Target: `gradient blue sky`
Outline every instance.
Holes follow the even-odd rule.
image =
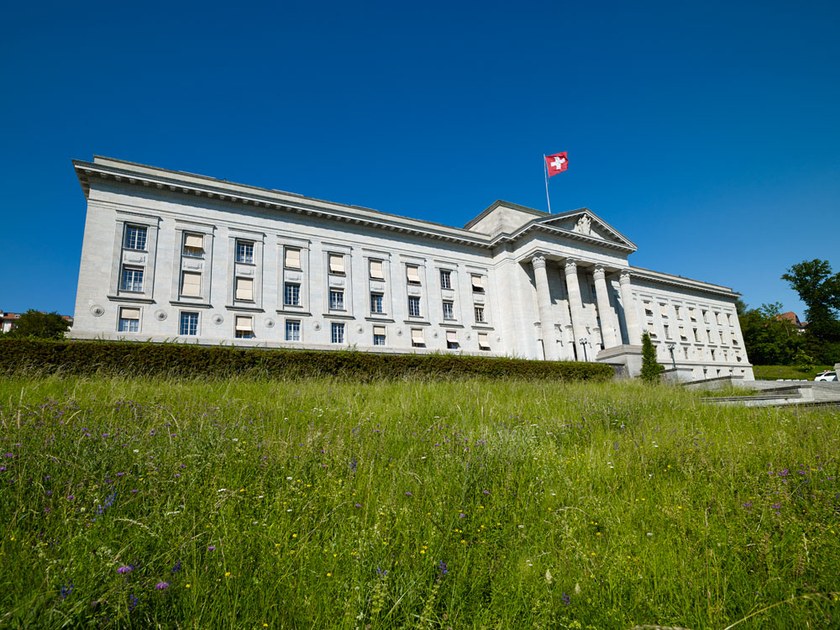
[[[498,198],[545,210],[542,153],[569,151],[570,170],[551,179],[554,212],[586,206],[639,245],[631,264],[734,287],[751,306],[778,301],[802,314],[803,306],[779,276],[794,262],[821,257],[840,270],[840,2],[718,1],[670,2],[430,2],[118,3],[12,3],[4,9],[0,33],[0,178],[2,185],[0,309],[73,311],[86,204],[70,162],[99,154],[461,226]]]

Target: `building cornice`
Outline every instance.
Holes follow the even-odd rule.
[[[683,289],[692,289],[704,292],[717,294],[731,298],[739,297],[739,293],[728,287],[708,283],[684,277],[636,267],[629,267],[628,270],[632,280],[639,280],[679,287]]]
[[[417,220],[360,207],[319,200],[292,193],[249,186],[203,176],[194,175],[105,158],[98,158],[93,162],[74,160],[73,164],[85,195],[89,196],[91,181],[95,178],[222,201],[231,202],[264,209],[320,217],[327,219],[466,245],[486,249],[493,248],[490,238],[481,234],[430,222]]]

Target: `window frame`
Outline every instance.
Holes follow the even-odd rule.
[[[184,336],[198,336],[198,331],[200,319],[200,314],[195,311],[181,311],[179,319],[179,335]],[[185,323],[186,325],[186,333],[185,330]]]
[[[129,223],[124,223],[123,249],[134,251],[148,251],[147,247],[148,243],[148,226]],[[142,233],[142,239],[139,238]],[[138,242],[142,240],[142,244]]]
[[[283,282],[283,303],[284,307],[298,307],[302,306],[301,297],[301,283],[297,282]],[[296,298],[293,300],[289,298]]]
[[[299,271],[302,271],[302,248],[291,246],[284,246],[283,251],[283,261],[284,269]],[[290,265],[290,254],[296,253],[297,257],[297,266],[294,266],[294,260],[292,260]]]
[[[119,307],[118,314],[117,332],[124,333],[139,333],[140,329],[141,309],[134,307]],[[133,315],[136,313],[136,317],[126,317],[129,313]],[[124,329],[124,323],[126,323],[126,327]],[[133,322],[133,331],[131,323]]]
[[[284,327],[284,340],[288,342],[301,342],[301,320],[293,319],[286,319]]]
[[[448,269],[440,269],[440,277],[441,289],[448,290],[453,290],[452,279],[452,271]]]
[[[384,293],[376,291],[370,293],[370,311],[372,315],[380,315],[385,313],[384,308]]]
[[[442,312],[443,320],[448,321],[455,321],[456,319],[454,309],[454,300],[442,300]]]
[[[411,317],[418,318],[422,317],[421,301],[421,297],[417,296],[409,295],[407,300],[408,316]]]
[[[345,311],[345,293],[343,288],[330,287],[329,292],[329,310],[334,311]]]
[[[485,309],[483,305],[474,305],[474,316],[475,322],[483,324],[488,323],[485,315]]]
[[[254,265],[255,244],[255,241],[237,238],[235,241],[235,262],[239,264],[245,264]]]
[[[182,256],[195,259],[203,259],[205,256],[204,241],[204,234],[191,232],[183,232],[182,249]],[[187,244],[191,238],[198,238],[201,242],[201,246]]]
[[[331,322],[331,328],[330,326],[331,336],[331,344],[344,344],[346,337],[345,324],[342,322]]]
[[[256,337],[254,329],[254,320],[253,316],[247,315],[234,315],[234,337],[237,339],[252,339]],[[240,328],[240,321],[249,323],[247,328]]]
[[[141,266],[123,265],[121,270],[119,290],[123,292],[140,293],[144,293],[144,277],[145,267]],[[133,274],[130,280],[128,274]],[[139,285],[137,279],[139,275]]]

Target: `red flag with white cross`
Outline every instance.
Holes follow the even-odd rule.
[[[551,177],[566,170],[568,166],[567,152],[561,152],[559,153],[545,156],[545,160],[546,164],[548,177]]]

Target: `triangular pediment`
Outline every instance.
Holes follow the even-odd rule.
[[[583,208],[539,219],[533,222],[532,227],[541,227],[565,233],[576,238],[593,241],[602,241],[607,244],[636,250],[636,246],[628,239],[602,219],[587,208]]]
[[[492,237],[502,234],[511,234],[526,224],[540,218],[551,215],[537,210],[509,202],[499,200],[495,202],[467,224],[465,229],[486,234]]]

